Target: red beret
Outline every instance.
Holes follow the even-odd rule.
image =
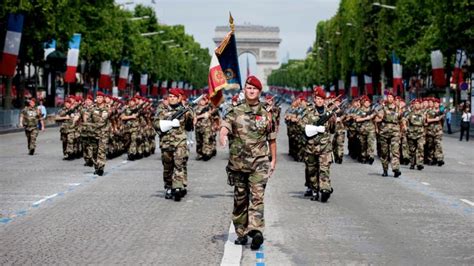
[[[259,79],[256,77],[252,75],[247,78],[246,83],[254,86],[259,90],[261,91],[262,89],[262,85]]]
[[[371,102],[370,98],[366,95],[365,95],[361,97],[361,101],[363,102],[367,101]]]
[[[96,94],[97,97],[101,96],[103,97],[106,95],[102,92],[100,91],[99,90]]]
[[[303,95],[299,95],[298,99],[301,100],[306,101],[306,97]]]
[[[183,90],[176,88],[172,88],[169,90],[169,94],[171,94],[178,97],[181,95],[185,95],[184,94]]]
[[[87,95],[86,99],[89,100],[93,101],[93,96],[89,94],[90,95]]]
[[[320,97],[324,99],[326,98],[326,93],[322,87],[318,86],[313,89],[314,95],[314,97]]]

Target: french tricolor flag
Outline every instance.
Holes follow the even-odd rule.
[[[44,60],[46,60],[48,55],[55,51],[56,49],[56,40],[52,39],[51,41],[47,42],[44,43]]]
[[[163,96],[167,94],[167,90],[168,84],[167,80],[164,80],[161,84],[161,90],[160,95],[162,95]]]
[[[111,89],[112,87],[112,80],[111,76],[112,72],[111,61],[103,61],[102,63],[101,61],[101,66],[99,82],[99,88],[104,89]]]
[[[436,50],[431,52],[432,73],[433,75],[433,82],[437,87],[441,87],[445,86],[445,76],[444,69],[443,56],[440,50]]]
[[[76,72],[78,63],[79,53],[80,44],[81,38],[81,34],[75,33],[69,42],[69,48],[67,56],[67,69],[65,74],[64,81],[68,83],[72,83],[76,81]]]
[[[142,96],[146,96],[147,92],[148,76],[148,74],[142,74],[140,78],[140,86],[141,94]]]
[[[24,17],[22,14],[9,14],[7,28],[7,32],[6,34],[3,55],[0,61],[0,75],[8,76],[10,77],[14,75],[16,69],[17,59],[19,52],[21,40],[22,32]]]
[[[122,63],[120,70],[119,77],[118,85],[118,89],[123,90],[126,88],[128,76],[129,74],[130,64],[128,61],[124,60]]]
[[[157,81],[153,83],[151,92],[151,96],[155,97],[158,96],[159,81]]]
[[[458,49],[456,53],[456,59],[452,77],[452,83],[457,84],[464,82],[462,67],[465,63],[467,58],[466,53],[462,50]]]
[[[394,51],[392,54],[392,58],[393,78],[393,88],[392,92],[396,95],[400,95],[403,90],[402,75],[402,65],[400,64],[400,60],[396,55]]]
[[[345,95],[345,85],[343,80],[338,80],[338,95]]]
[[[365,82],[366,95],[372,95],[374,93],[373,88],[372,77],[367,75],[364,75],[364,84]]]
[[[351,76],[351,96],[354,97],[358,97],[359,93],[358,86],[358,76],[353,73]]]

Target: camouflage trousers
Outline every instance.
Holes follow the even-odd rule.
[[[203,156],[209,156],[213,153],[214,147],[214,146],[211,139],[213,135],[211,130],[207,130],[196,130],[195,135],[196,147],[196,151],[198,155]]]
[[[270,162],[268,157],[261,157],[256,163],[255,171],[248,173],[227,169],[228,175],[235,181],[234,192],[234,205],[232,215],[232,219],[236,232],[239,237],[247,235],[251,231],[256,230],[263,232],[265,224],[264,215],[264,199],[265,189],[269,176]]]
[[[63,132],[65,133],[61,133],[61,139],[63,146],[63,155],[70,155],[74,154],[74,145],[75,133],[73,132]]]
[[[82,136],[81,138],[83,154],[84,161],[88,164],[91,163],[93,164],[93,148],[92,144],[94,140],[92,137],[88,136]]]
[[[424,157],[424,152],[425,140],[423,136],[422,136],[418,138],[408,138],[408,143],[410,154],[410,162],[412,166],[419,165],[423,165]]]
[[[130,133],[130,143],[128,149],[128,154],[135,155],[144,153],[143,152],[143,150],[142,137],[140,133],[136,131]]]
[[[332,162],[332,152],[316,154],[306,153],[304,160],[305,164],[305,174],[307,174],[310,184],[310,188],[317,191],[322,190],[332,190],[330,176],[330,166]]]
[[[438,161],[443,161],[444,157],[442,147],[442,136],[443,135],[440,134],[436,135],[427,135],[426,138],[427,159],[428,161],[432,161],[436,159]]]
[[[345,135],[345,131],[337,131],[334,136],[333,139],[333,146],[332,144],[333,149],[333,153],[335,158],[341,158],[342,160],[344,153],[344,149]]]
[[[39,131],[37,128],[27,129],[25,127],[25,134],[27,138],[27,143],[29,151],[30,150],[34,150],[36,147],[36,141]]]
[[[354,159],[358,158],[360,155],[361,150],[360,149],[360,143],[358,138],[357,135],[358,131],[352,129],[347,131],[348,143],[349,155]]]
[[[91,145],[92,147],[93,155],[92,153],[92,158],[94,165],[95,169],[98,170],[100,169],[103,170],[105,166],[106,160],[106,152],[107,146],[108,136],[104,134],[105,135],[101,136],[93,137]]]
[[[164,189],[172,188],[183,188],[185,181],[187,184],[187,170],[186,166],[189,154],[188,147],[185,143],[175,147],[175,149],[161,149],[162,156],[163,172]]]
[[[375,157],[375,153],[376,137],[375,131],[367,131],[366,134],[360,134],[359,136],[360,150],[360,154],[363,159],[373,158]]]
[[[389,162],[392,166],[392,170],[399,170],[400,166],[400,138],[398,134],[388,136],[380,135],[380,145],[381,155],[380,157],[384,171],[388,171]]]
[[[82,153],[82,148],[80,132],[77,130],[75,130],[73,134],[73,149],[74,149],[73,153],[77,155],[81,155]]]
[[[410,159],[410,152],[408,143],[408,139],[406,134],[403,134],[400,138],[401,142],[400,147],[401,145],[401,155],[403,159]]]

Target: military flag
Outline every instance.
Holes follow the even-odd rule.
[[[213,54],[210,65],[209,69],[208,80],[209,94],[211,102],[214,106],[219,106],[223,100],[223,96],[222,89],[226,87],[227,83],[226,79],[217,58],[217,54]]]
[[[234,28],[233,19],[231,14],[229,19],[231,30],[227,34],[215,50],[219,63],[226,78],[228,84],[227,89],[241,89],[241,79],[238,58],[236,43],[234,32]]]

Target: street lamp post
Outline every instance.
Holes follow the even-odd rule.
[[[397,8],[394,6],[382,4],[378,2],[375,2],[371,5],[380,7],[384,8],[391,9],[393,10]]]

